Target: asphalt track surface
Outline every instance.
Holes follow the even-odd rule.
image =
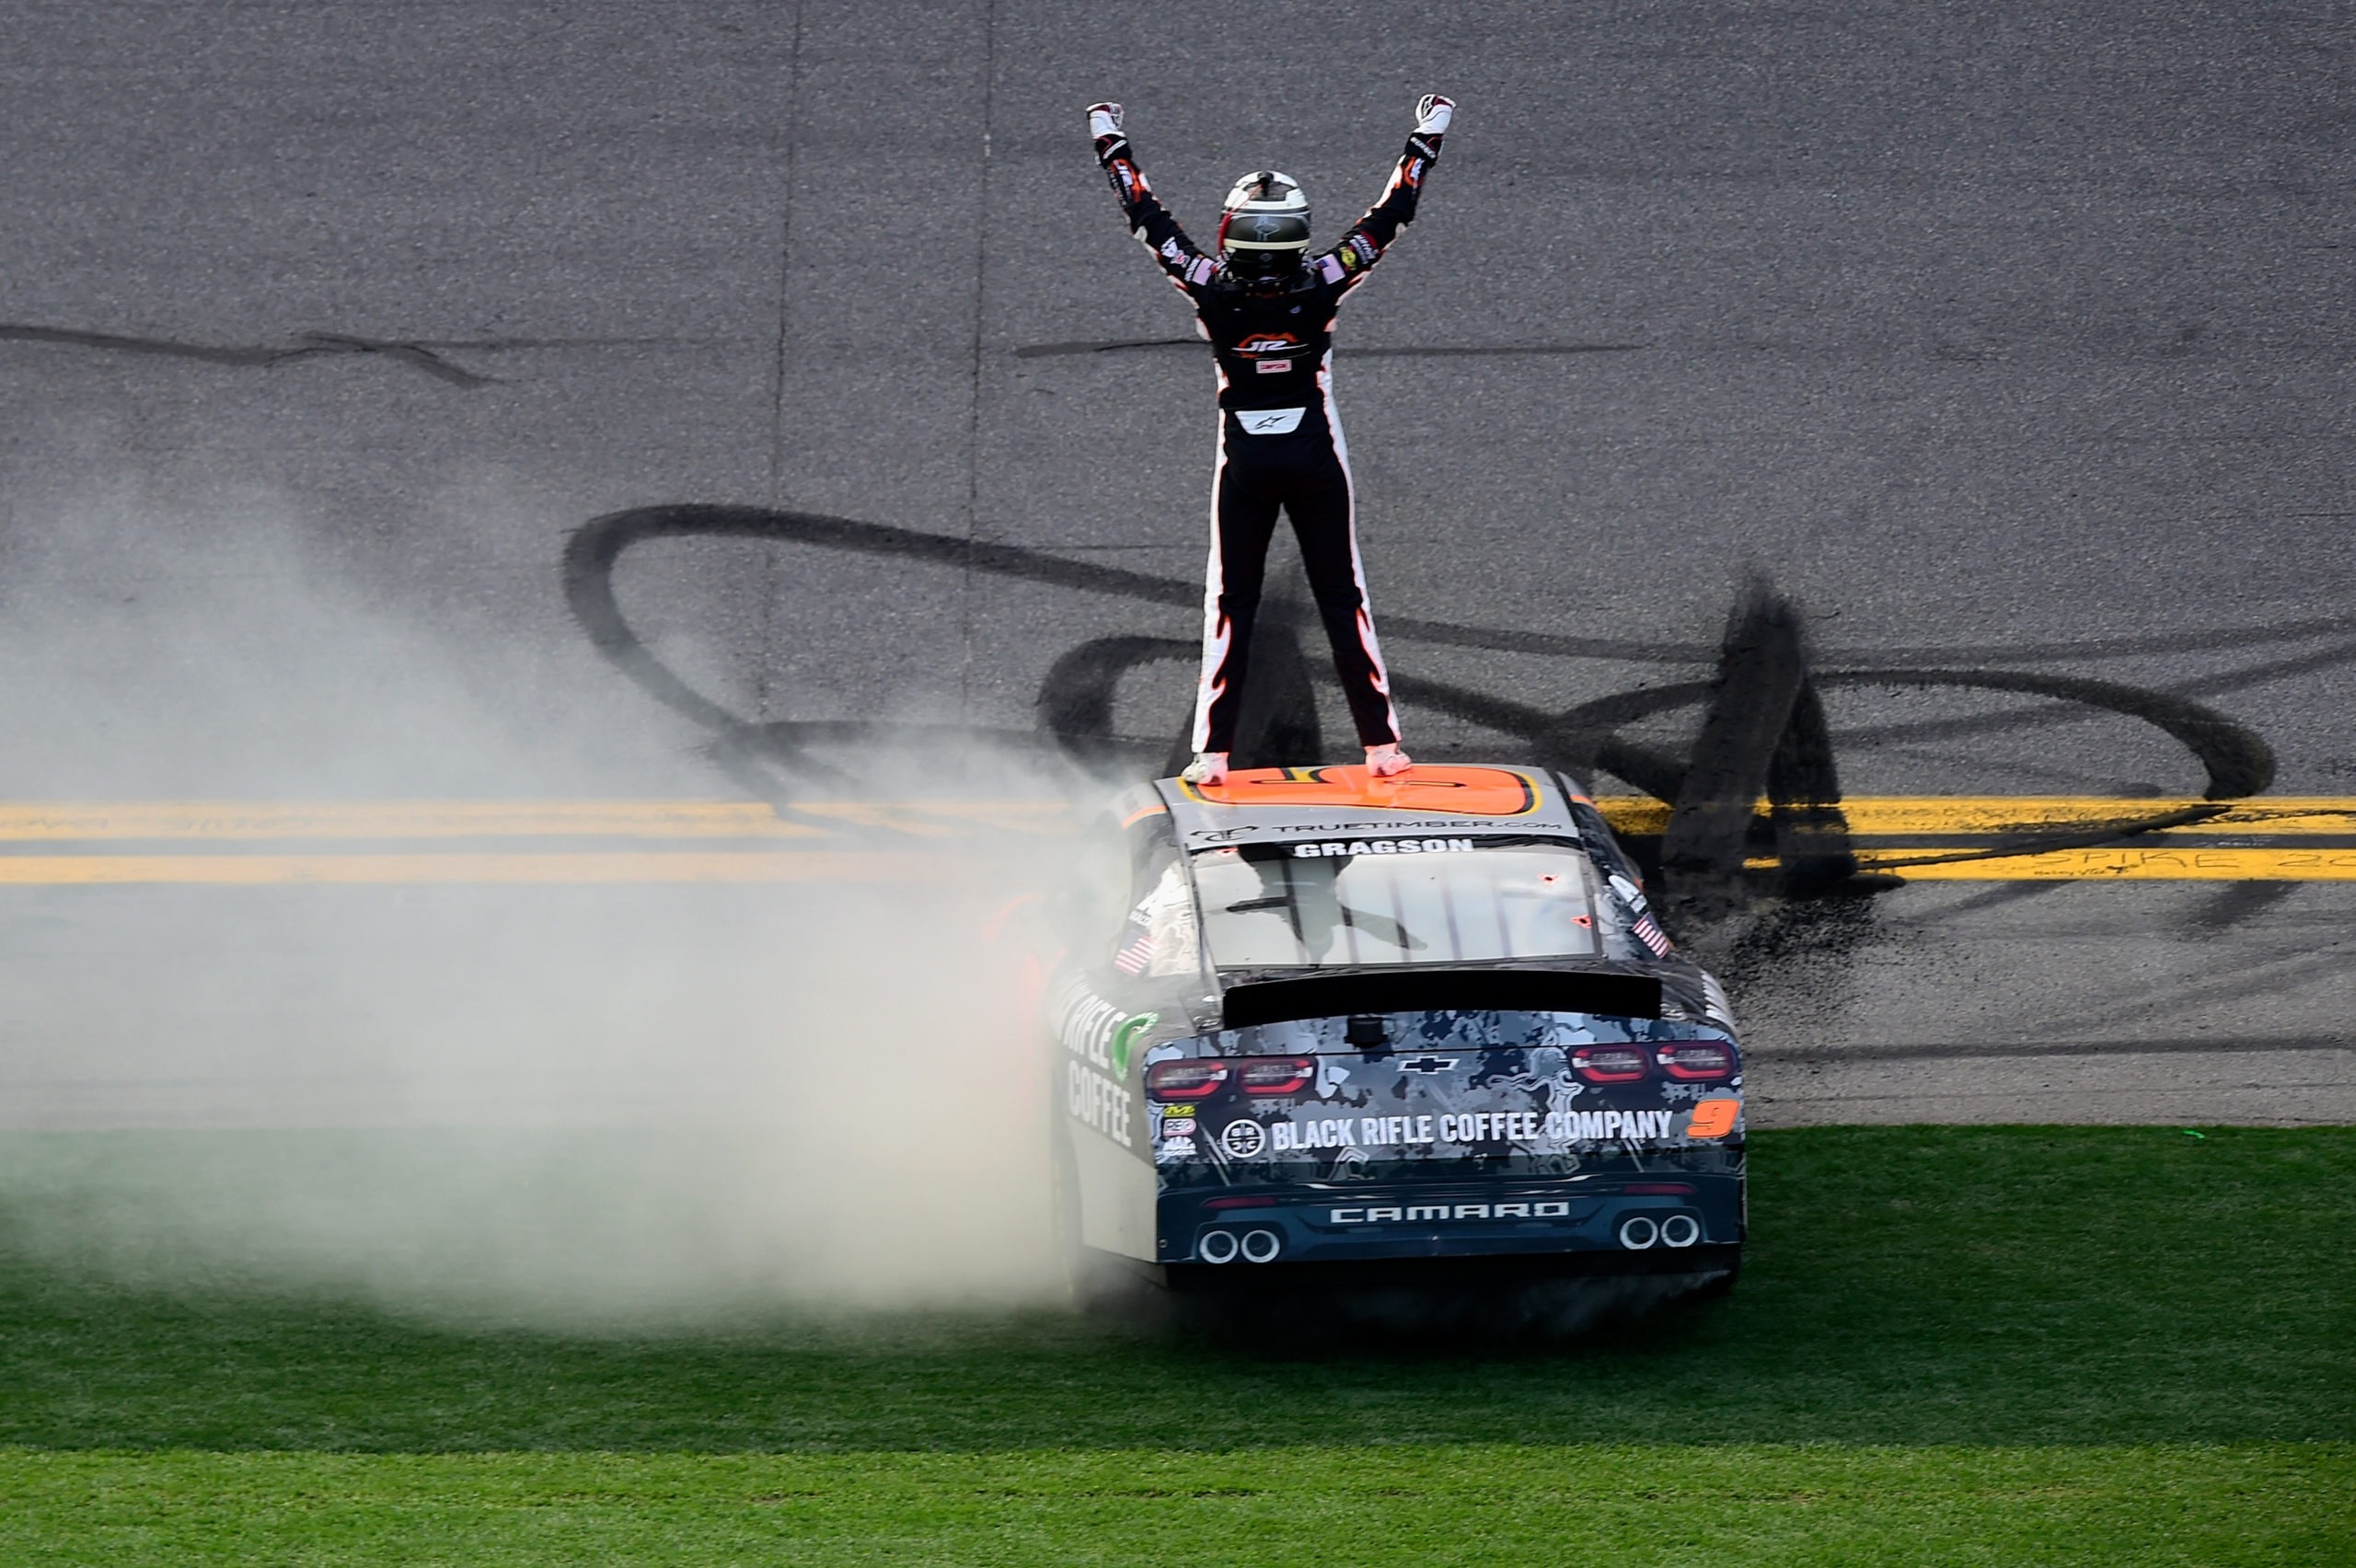
[[[1116,97],[1156,189],[1198,230],[1238,169],[1274,162],[1305,182],[1328,235],[1372,198],[1425,89],[1463,105],[1415,229],[1347,307],[1336,371],[1374,598],[1414,745],[1427,755],[1526,756],[1536,720],[1623,701],[1625,745],[1690,755],[1705,703],[1643,695],[1709,681],[1730,610],[1762,578],[1800,614],[1842,789],[1854,796],[2196,798],[2217,770],[2119,693],[2199,705],[2262,744],[2271,795],[2356,796],[2349,372],[2356,242],[2348,6],[1487,6],[1458,14],[1374,5],[1285,17],[1242,6],[512,6],[469,4],[9,6],[0,202],[0,797],[21,801],[760,796],[818,790],[886,723],[911,757],[949,755],[976,729],[1011,746],[1087,696],[1131,763],[1168,748],[1188,700],[1212,432],[1207,370],[1177,300],[1120,230],[1078,110]],[[1761,1120],[2356,1120],[2345,882],[1916,882],[1866,897],[1759,901],[1718,942],[1751,1029]],[[344,919],[430,951],[533,917],[528,895],[303,889],[300,921],[258,920],[222,890],[39,888],[0,894],[0,1030],[17,1123],[159,1119],[170,1098],[60,1054],[61,1029],[128,983],[203,1008],[207,951],[270,940],[316,985],[279,998],[290,1042],[200,1085],[209,1115],[343,1116],[299,1086],[344,1035],[362,963],[321,931]],[[739,507],[761,527],[674,531],[611,562],[613,605],[690,702],[663,699],[584,619],[565,550],[590,520],[682,504]],[[1289,743],[1346,742],[1310,647]],[[902,761],[875,788],[1004,786],[984,763],[938,779]]]

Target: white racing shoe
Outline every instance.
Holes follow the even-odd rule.
[[[1403,774],[1413,767],[1413,760],[1395,744],[1366,748],[1366,765],[1369,778],[1386,778]]]
[[[1225,782],[1229,772],[1228,753],[1200,753],[1180,776],[1184,781],[1197,785],[1217,785]]]

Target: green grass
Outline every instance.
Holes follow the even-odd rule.
[[[1897,1128],[1796,1131],[1753,1138],[1752,1248],[1737,1294],[1543,1351],[1322,1349],[1316,1324],[1263,1349],[1043,1314],[911,1318],[852,1326],[799,1321],[686,1336],[574,1336],[441,1328],[328,1300],[232,1288],[162,1292],[0,1252],[0,1562],[1553,1562],[1604,1551],[1616,1562],[2356,1562],[2356,1130]]]
[[[267,1562],[316,1564],[753,1563],[1546,1564],[1600,1559],[1617,1564],[2329,1563],[2345,1561],[2356,1525],[2356,1457],[2347,1447],[1909,1449],[1478,1446],[1470,1447],[1284,1447],[1214,1455],[1151,1450],[756,1456],[217,1454],[11,1457],[0,1462],[0,1557],[54,1564]]]

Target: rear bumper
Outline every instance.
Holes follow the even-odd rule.
[[[1345,1262],[1276,1262],[1258,1267],[1180,1263],[1139,1272],[1175,1294],[1299,1292],[1349,1292],[1374,1289],[1507,1286],[1551,1279],[1729,1274],[1739,1265],[1740,1245],[1703,1243],[1675,1251],[1657,1249],[1640,1252],[1592,1251],[1377,1259]]]
[[[1672,1179],[1548,1180],[1498,1179],[1389,1184],[1293,1185],[1261,1189],[1191,1188],[1159,1194],[1155,1262],[1173,1270],[1253,1273],[1278,1267],[1415,1261],[1529,1258],[1581,1259],[1570,1273],[1680,1273],[1704,1250],[1737,1249],[1741,1241],[1741,1180],[1738,1173],[1680,1172]]]

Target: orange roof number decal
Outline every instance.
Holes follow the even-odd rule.
[[[1495,767],[1418,765],[1404,775],[1373,779],[1363,766],[1269,768],[1235,771],[1221,785],[1183,787],[1190,797],[1214,806],[1371,808],[1493,817],[1516,816],[1536,810],[1540,799],[1529,779],[1519,772]]]

